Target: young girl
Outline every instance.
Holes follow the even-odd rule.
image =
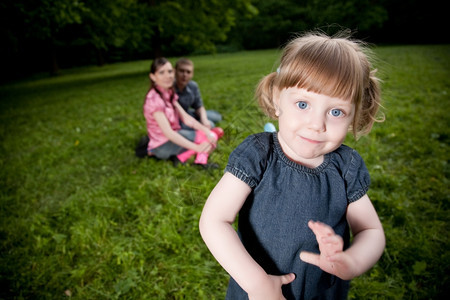
[[[200,221],[200,232],[211,253],[231,276],[226,299],[346,299],[350,280],[360,275],[372,267],[380,257],[385,245],[383,228],[367,194],[370,178],[363,160],[356,151],[342,144],[349,129],[356,136],[370,131],[380,104],[378,81],[364,52],[361,44],[343,36],[329,37],[320,33],[310,33],[292,40],[284,50],[278,70],[264,77],[258,85],[256,96],[265,113],[279,122],[279,131],[261,133],[250,136],[231,153],[224,175],[211,193],[204,207]],[[231,227],[239,212],[238,233]],[[354,236],[351,246],[349,229]]]
[[[218,135],[186,113],[178,102],[178,97],[173,88],[174,78],[174,72],[171,64],[166,58],[158,58],[153,61],[149,75],[151,82],[151,87],[146,97],[143,108],[144,114],[146,119],[148,135],[150,139],[147,149],[149,156],[154,156],[160,159],[173,159],[177,162],[183,163],[193,155],[197,154],[195,162],[203,166],[208,166],[207,161],[208,155],[215,148],[218,137]],[[194,130],[181,129],[180,120],[185,124]]]

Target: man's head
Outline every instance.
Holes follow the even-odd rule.
[[[181,90],[185,88],[188,83],[192,78],[194,74],[194,66],[192,61],[183,57],[176,62],[175,69],[175,75],[177,87]]]

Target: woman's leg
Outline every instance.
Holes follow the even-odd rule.
[[[159,159],[166,160],[170,158],[172,156],[176,155],[184,150],[184,148],[177,145],[169,141],[162,145],[158,147],[151,150],[151,154],[152,154]]]
[[[184,148],[172,142],[169,141],[164,144],[158,147],[151,150],[151,153],[155,155],[155,157],[159,158],[160,159],[166,160],[173,156],[175,156],[181,153],[187,151]],[[178,131],[178,133],[187,139],[191,141],[195,141],[195,131],[191,130],[182,129]]]
[[[209,154],[210,153],[202,152],[198,152],[194,163],[199,164],[206,165],[208,160]],[[214,127],[216,128],[211,129],[211,133],[215,136],[216,141],[218,141],[224,134],[224,133],[223,129],[219,127]],[[198,130],[196,137],[196,143],[198,143],[197,140],[201,143],[201,142],[208,141],[208,139],[204,133],[199,131]]]
[[[177,158],[183,163],[184,163],[191,157],[197,153],[193,150],[187,150],[177,155]],[[195,133],[195,137],[194,141],[196,144],[200,144],[203,142],[208,141],[208,140],[205,134],[201,131],[194,131]],[[195,162],[198,163],[200,163],[196,160]],[[198,158],[198,153],[197,156]]]
[[[208,160],[209,154],[210,153],[204,152],[198,152],[196,156],[195,163],[197,164],[206,165]],[[195,140],[195,144],[200,144],[204,142],[208,142],[209,140],[205,133],[201,131],[196,131]],[[188,150],[176,156],[183,163],[196,153],[196,152],[192,150]],[[217,127],[211,130],[211,134],[214,135],[216,140],[217,140],[223,136],[223,131],[221,128]]]

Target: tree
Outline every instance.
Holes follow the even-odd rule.
[[[272,48],[280,46],[290,37],[293,32],[297,32],[305,29],[307,25],[305,18],[305,10],[301,4],[294,0],[266,0],[256,1],[252,1],[259,14],[252,18],[244,17],[239,18],[235,27],[231,35],[231,42],[241,44],[246,49],[251,49]]]
[[[83,23],[77,26],[79,31],[74,43],[81,45],[89,45],[95,49],[97,60],[97,64],[101,66],[105,63],[104,53],[108,52],[112,48],[118,48],[137,49],[146,37],[148,38],[152,33],[146,21],[141,16],[143,5],[139,4],[137,0],[98,0],[94,1],[86,1],[86,9],[82,15]]]
[[[37,45],[44,47],[46,52],[50,54],[51,68],[51,73],[57,73],[59,69],[56,58],[55,50],[58,43],[58,35],[67,25],[72,24],[81,23],[81,14],[85,8],[82,2],[67,0],[24,0],[19,2],[13,1],[6,1],[2,3],[2,40],[6,43],[2,48],[2,53],[8,54],[6,61],[12,57],[16,56],[29,47],[36,51],[39,47]],[[13,65],[12,64],[11,69],[19,67]]]
[[[346,0],[342,1],[328,0],[308,0],[304,10],[309,12],[308,17],[311,25],[319,27],[335,24],[355,31],[361,35],[365,35],[374,30],[382,27],[388,18],[388,13],[384,5],[385,0]]]
[[[216,43],[225,40],[237,17],[241,14],[254,14],[255,10],[250,0],[232,0],[228,1],[208,0],[179,0],[175,1],[163,0],[98,0],[94,1],[80,0],[25,0],[21,1],[5,0],[0,3],[1,25],[0,34],[3,42],[0,48],[3,62],[13,61],[29,68],[39,68],[44,56],[50,57],[52,75],[58,73],[60,63],[71,66],[81,63],[92,64],[92,57],[96,57],[97,64],[102,65],[112,53],[127,53],[132,56],[153,52],[153,56],[181,54],[196,52],[214,52]],[[9,70],[22,70],[21,66],[9,64]]]
[[[239,19],[232,35],[232,39],[241,43],[245,49],[252,49],[269,48],[281,46],[295,34],[306,30],[319,29],[332,33],[342,27],[357,31],[362,36],[366,34],[375,28],[380,28],[387,19],[387,12],[383,6],[384,0],[346,0],[342,1],[330,0],[307,0],[303,1],[293,0],[254,0],[252,2],[259,12],[257,16],[251,20],[243,18]],[[340,26],[332,26],[338,24]]]
[[[177,54],[197,52],[200,53],[204,52],[209,53],[216,51],[216,43],[225,41],[230,30],[235,24],[236,17],[241,14],[255,14],[256,11],[250,0],[233,0],[227,1],[207,0],[199,1],[195,0],[173,1],[163,1],[149,0],[146,15],[148,21],[149,19],[152,36],[151,42],[154,56],[160,56],[165,53],[172,54]]]

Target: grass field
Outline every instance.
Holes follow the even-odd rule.
[[[223,127],[226,134],[210,158],[221,166],[219,170],[206,171],[190,166],[173,167],[171,163],[149,159],[139,159],[134,156],[134,146],[145,131],[142,104],[149,84],[147,76],[150,60],[67,70],[60,77],[48,78],[44,76],[0,86],[0,285],[0,299],[223,299],[229,277],[210,254],[199,236],[198,221],[204,201],[222,174],[229,154],[247,135],[261,131],[266,121],[252,98],[255,85],[262,76],[276,69],[279,51],[268,50],[192,57],[196,67],[195,80],[199,83],[207,108],[216,109],[224,115]],[[346,144],[356,148],[365,160],[373,179],[369,194],[383,222],[387,239],[386,251],[374,268],[362,276],[353,280],[350,299],[441,299],[449,293],[450,254],[449,249],[449,168],[450,46],[392,46],[375,48],[380,76],[383,80],[385,122],[376,124],[371,134],[356,141],[350,135]]]

